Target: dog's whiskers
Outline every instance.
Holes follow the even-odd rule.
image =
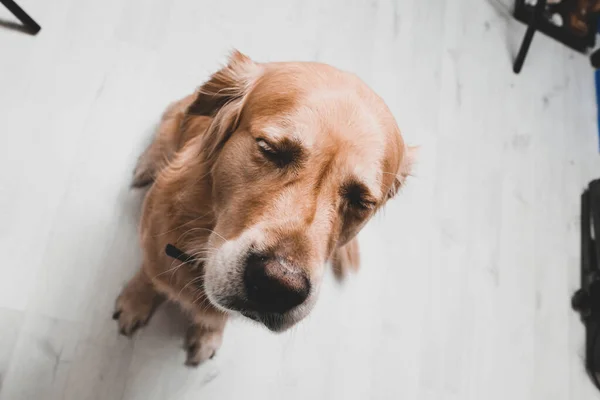
[[[177,296],[178,297],[180,297],[184,290],[190,285],[194,283],[199,281],[199,280],[203,279],[203,276],[199,276],[195,278],[190,280],[187,284],[183,286],[183,287],[179,292]]]
[[[153,277],[156,278],[167,273],[172,272],[171,279],[176,271],[182,266],[188,263],[184,262],[181,262],[173,268],[173,264],[180,260],[174,259],[171,264],[170,268],[164,271],[163,271]],[[190,255],[194,260],[195,261],[203,262],[208,260],[208,258],[207,257],[201,258],[197,258],[197,256],[202,254],[205,253],[205,251],[204,250],[193,253],[194,254]],[[209,254],[209,251],[206,251],[206,255],[207,254]]]
[[[208,228],[199,227],[195,228],[192,228],[187,231],[180,236],[177,241],[179,242],[181,239],[181,238],[190,233],[196,231],[206,231],[210,233],[213,233],[225,242],[227,241],[227,239],[215,231]]]
[[[208,213],[188,221],[184,223],[165,232],[154,235],[153,237],[156,237],[161,236],[174,231],[188,224],[196,221],[205,217],[211,213],[209,211]]]

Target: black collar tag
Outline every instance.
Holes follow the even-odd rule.
[[[167,244],[165,251],[166,255],[170,257],[186,263],[192,264],[196,262],[196,259],[172,245],[171,244]]]

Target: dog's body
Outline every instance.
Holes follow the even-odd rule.
[[[177,302],[191,314],[193,321],[187,337],[188,363],[195,365],[211,357],[219,347],[228,315],[238,313],[260,322],[273,331],[285,330],[307,315],[316,299],[325,263],[331,261],[337,274],[358,266],[358,246],[355,236],[370,217],[398,190],[407,174],[411,160],[392,115],[382,101],[356,77],[322,64],[306,63],[279,63],[259,64],[236,52],[232,56],[227,67],[218,72],[194,94],[173,105],[165,112],[156,139],[140,158],[134,177],[134,186],[151,185],[144,203],[140,232],[144,257],[142,267],[118,297],[116,316],[122,333],[129,335],[148,321],[154,308],[166,297]],[[200,260],[191,265],[168,258],[163,251],[169,242]]]

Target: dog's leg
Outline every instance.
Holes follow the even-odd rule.
[[[118,320],[118,324],[120,333],[126,336],[130,336],[139,328],[147,324],[153,312],[156,308],[163,300],[163,296],[158,293],[142,267],[131,280],[127,284],[117,299],[113,319]]]
[[[196,366],[209,359],[212,359],[221,345],[224,330],[227,319],[226,315],[216,311],[209,314],[203,313],[195,317],[193,323],[188,329],[185,341],[185,347],[187,354],[186,365],[191,366]]]
[[[347,274],[349,270],[355,272],[358,270],[360,263],[360,257],[359,246],[357,238],[353,238],[352,240],[341,247],[335,250],[332,260],[333,272],[337,279],[342,280]]]

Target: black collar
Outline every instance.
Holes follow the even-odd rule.
[[[189,255],[181,250],[170,244],[167,244],[165,251],[166,255],[172,258],[176,259],[185,263],[193,264],[196,262],[196,258]]]

